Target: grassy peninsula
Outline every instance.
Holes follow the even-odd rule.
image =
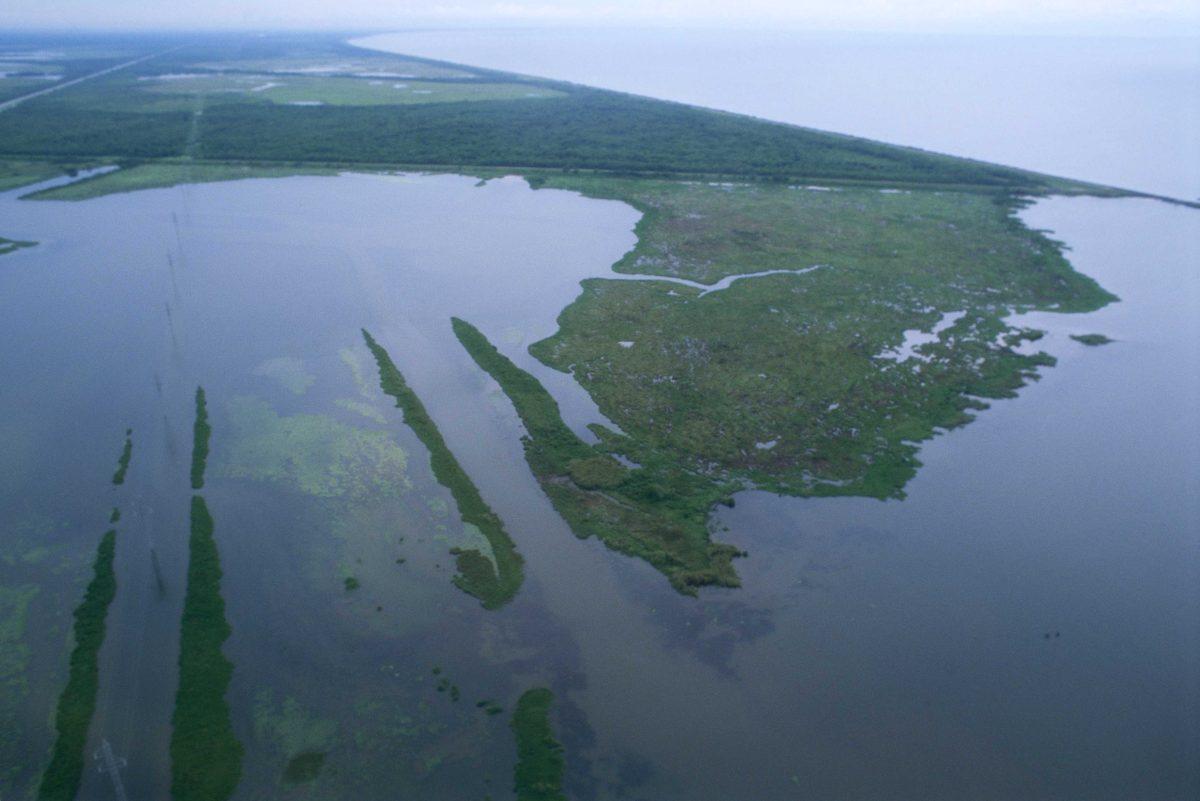
[[[562,746],[556,741],[549,719],[554,697],[550,689],[535,688],[524,692],[518,701],[511,723],[517,741],[518,761],[515,770],[515,789],[518,801],[566,801],[562,786],[565,764]]]
[[[378,366],[382,391],[394,399],[397,407],[403,411],[405,421],[429,451],[431,468],[436,479],[451,492],[463,522],[478,528],[490,545],[492,559],[475,549],[457,549],[453,550],[458,570],[454,580],[456,586],[479,599],[485,608],[497,609],[513,598],[523,582],[523,560],[499,518],[483,500],[474,484],[447,446],[440,432],[417,395],[408,385],[384,348],[364,330],[362,335]]]
[[[579,298],[561,314],[558,333],[530,348],[542,362],[573,375],[624,434],[595,426],[601,444],[589,447],[564,426],[551,396],[467,324],[456,320],[455,332],[476,361],[499,382],[523,418],[529,463],[560,513],[580,536],[597,535],[612,548],[649,561],[683,591],[705,584],[737,585],[731,560],[738,548],[710,542],[707,521],[712,508],[739,488],[751,486],[786,494],[900,497],[917,469],[919,442],[971,420],[990,398],[1008,398],[1054,359],[1043,353],[1024,355],[1016,347],[1041,335],[1004,322],[1009,313],[1034,309],[1079,312],[1100,308],[1114,297],[1070,267],[1056,243],[1022,225],[1008,196],[985,193],[809,187],[544,175],[539,184],[628,201],[642,211],[637,244],[614,268],[648,280],[588,280]],[[743,278],[711,292],[662,277],[710,286],[738,275],[809,268],[808,272]],[[625,469],[609,453],[640,466]]]
[[[698,585],[738,586],[731,560],[740,553],[735,547],[710,542],[707,524],[708,510],[716,503],[727,498],[734,487],[718,485],[662,459],[630,470],[600,448],[584,443],[563,421],[556,401],[533,376],[516,366],[466,321],[455,318],[452,325],[456,336],[479,366],[493,377],[511,400],[526,429],[525,454],[530,467],[554,505],[579,537],[596,536],[612,549],[644,559],[665,574],[679,591],[694,593]]]
[[[56,737],[49,764],[43,774],[37,797],[40,801],[73,801],[77,795],[85,762],[85,748],[88,732],[95,708],[99,682],[99,653],[105,637],[107,612],[117,592],[114,566],[116,531],[110,530],[104,534],[98,546],[93,566],[93,576],[85,591],[84,599],[75,610],[73,636],[75,644],[70,657],[68,681],[60,696],[55,716]]]
[[[713,293],[665,282],[593,280],[559,318],[560,332],[530,348],[542,362],[573,374],[628,437],[607,436],[606,442],[637,463],[664,458],[719,482],[738,481],[789,494],[852,494],[899,498],[916,468],[916,444],[940,430],[967,423],[986,398],[1006,398],[1052,360],[1044,354],[1020,355],[1013,346],[1039,335],[1004,323],[1008,313],[1036,309],[1069,312],[1092,311],[1115,299],[1094,281],[1074,271],[1054,242],[1020,224],[1006,200],[974,193],[889,192],[861,189],[826,191],[752,185],[728,187],[674,183],[564,179],[552,182],[604,197],[618,190],[644,209],[637,246],[615,266],[619,271],[684,278],[708,285],[727,276],[773,269],[818,266],[803,275],[779,274],[741,280]],[[912,353],[903,352],[907,332],[932,337]]]

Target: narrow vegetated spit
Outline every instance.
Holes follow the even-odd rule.
[[[566,801],[562,788],[565,765],[563,748],[555,738],[550,721],[550,713],[554,698],[552,691],[547,688],[534,688],[525,692],[519,699],[510,725],[516,736],[518,756],[514,777],[517,801]]]
[[[523,582],[523,560],[499,518],[483,500],[473,482],[449,449],[437,427],[417,395],[407,384],[403,376],[384,349],[364,329],[363,336],[377,363],[382,391],[396,400],[396,406],[403,411],[405,421],[430,452],[430,462],[435,478],[450,491],[458,507],[462,521],[478,528],[490,545],[495,563],[477,549],[453,549],[459,573],[454,579],[456,586],[479,599],[485,608],[495,609],[512,600]]]
[[[171,792],[173,801],[224,801],[232,795],[240,779],[244,749],[233,732],[226,696],[234,668],[221,649],[231,633],[220,588],[222,574],[212,518],[203,496],[191,496],[188,574],[181,623],[178,687],[172,719],[171,758]],[[195,447],[192,465],[192,486],[202,486],[210,432],[202,387],[196,393]]]
[[[116,530],[109,530],[103,536],[98,546],[93,566],[93,575],[82,601],[75,611],[73,632],[75,645],[70,657],[68,681],[59,698],[55,719],[56,737],[50,762],[43,775],[37,798],[43,801],[73,801],[77,795],[85,762],[84,752],[89,728],[94,713],[99,683],[99,652],[105,636],[107,611],[117,592],[114,565]]]
[[[208,419],[205,393],[202,387],[198,387],[195,394],[195,406],[194,439],[191,472],[191,485],[193,489],[203,489],[205,472],[211,434],[211,429]]]
[[[524,444],[528,464],[558,511],[579,537],[597,536],[610,548],[644,559],[665,574],[678,591],[694,594],[701,585],[739,586],[731,560],[742,552],[730,545],[710,542],[707,519],[710,508],[720,502],[728,502],[733,486],[719,485],[662,459],[642,461],[636,469],[626,468],[602,447],[586,444],[564,423],[555,400],[536,379],[499,352],[482,333],[462,319],[452,319],[454,333],[477,364],[498,382],[513,404],[526,429]]]
[[[1103,334],[1093,333],[1087,334],[1071,334],[1070,338],[1084,345],[1094,347],[1112,343],[1114,340]]]
[[[173,730],[170,747],[172,770],[172,798],[176,801],[222,801],[232,795],[241,774],[243,750],[232,729],[226,693],[232,677],[233,665],[222,653],[222,646],[232,631],[225,617],[225,605],[220,593],[221,570],[218,550],[213,536],[214,524],[204,499],[197,494],[191,500],[189,559],[181,629],[179,664],[179,683],[172,720]]]
[[[67,683],[60,695],[55,716],[56,738],[49,763],[43,774],[37,796],[39,800],[72,801],[78,792],[85,760],[84,751],[91,722],[94,714],[99,684],[99,653],[105,637],[107,614],[116,593],[115,558],[116,529],[110,529],[101,537],[93,563],[93,575],[85,590],[84,597],[74,612],[73,640],[75,644],[70,656]],[[127,429],[124,447],[112,482],[116,485],[122,484],[131,461],[132,451],[132,429]],[[111,525],[120,519],[120,510],[114,506],[108,518]]]
[[[126,435],[123,449],[118,461],[118,467],[113,476],[112,481],[113,485],[120,485],[124,483],[131,459],[133,446],[132,437],[132,428],[126,430]]]

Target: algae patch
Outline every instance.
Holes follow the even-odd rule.
[[[370,404],[356,399],[346,398],[340,398],[334,401],[338,407],[361,416],[378,424],[383,425],[387,422],[385,417],[380,411]]]
[[[271,690],[265,690],[256,695],[254,709],[254,729],[256,739],[271,746],[285,761],[281,780],[286,784],[297,784],[315,780],[321,771],[328,751],[335,743],[338,727],[334,721],[319,718],[307,710],[294,698],[288,697],[281,703],[275,703]]]
[[[255,375],[265,377],[274,381],[287,391],[297,396],[305,394],[310,387],[315,383],[316,379],[312,374],[306,371],[303,360],[296,357],[279,357],[262,362],[254,370]]]
[[[266,403],[251,396],[232,399],[227,408],[232,432],[231,444],[221,470],[224,476],[275,482],[317,497],[362,499],[373,494],[395,495],[409,487],[406,452],[385,432],[361,429],[341,423],[327,416],[307,414],[280,416]]]
[[[325,754],[321,752],[305,752],[294,757],[288,762],[283,775],[284,784],[297,784],[313,781],[318,777],[325,760]]]

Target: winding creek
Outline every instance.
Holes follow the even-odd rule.
[[[187,544],[193,392],[204,385],[214,433],[205,489],[224,572],[233,728],[247,750],[238,799],[318,797],[280,778],[290,757],[321,752],[320,798],[508,798],[515,751],[505,716],[488,717],[475,704],[493,698],[508,710],[535,683],[555,689],[571,798],[586,799],[1186,798],[1200,788],[1200,631],[1200,431],[1198,427],[1200,213],[1148,200],[1047,199],[1022,214],[1069,245],[1074,264],[1123,299],[1090,316],[1037,314],[1020,321],[1050,331],[1042,346],[1060,359],[1039,381],[921,449],[922,468],[903,501],[782,498],[750,491],[716,517],[722,540],[747,548],[742,588],[680,597],[648,566],[573,537],[526,468],[514,409],[453,338],[448,318],[463,316],[554,394],[574,430],[602,417],[573,379],[535,362],[525,347],[548,335],[585,278],[622,278],[609,269],[633,244],[634,209],[507,179],[486,182],[457,176],[341,175],[180,186],[71,203],[0,200],[5,235],[41,243],[0,259],[2,358],[0,497],[7,526],[0,557],[29,571],[39,584],[27,618],[30,681],[16,750],[34,764],[51,742],[46,713],[65,676],[64,628],[113,505],[121,508],[116,563],[118,590],[100,660],[100,696],[87,754],[105,740],[129,763],[124,775],[130,798],[165,798]],[[452,586],[451,545],[474,542],[430,472],[427,453],[382,391],[360,332],[365,327],[385,347],[524,556],[527,581],[513,603],[491,612]],[[371,454],[362,483],[323,480],[348,446]],[[127,427],[137,443],[124,485],[108,482]],[[81,798],[107,798],[106,777],[87,769]],[[1093,331],[1117,341],[1092,349],[1068,337]],[[461,702],[436,689],[441,676],[462,690]]]

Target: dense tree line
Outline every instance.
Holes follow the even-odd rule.
[[[210,159],[582,169],[669,174],[714,174],[785,180],[794,178],[872,180],[902,183],[970,184],[1002,187],[1038,185],[1038,177],[1012,169],[696,107],[558,83],[533,80],[529,84],[567,91],[567,97],[401,105],[301,107],[254,102],[257,98],[211,97],[200,122],[197,155]],[[127,80],[115,77],[25,104],[17,112],[0,115],[0,155],[148,158],[182,155],[188,136],[192,113],[155,96],[133,90]],[[247,44],[244,38],[206,45],[202,53],[186,46],[154,59],[154,69],[183,68],[198,57],[279,56],[298,44],[285,37],[276,42]],[[480,78],[514,78],[489,71],[473,70]]]

